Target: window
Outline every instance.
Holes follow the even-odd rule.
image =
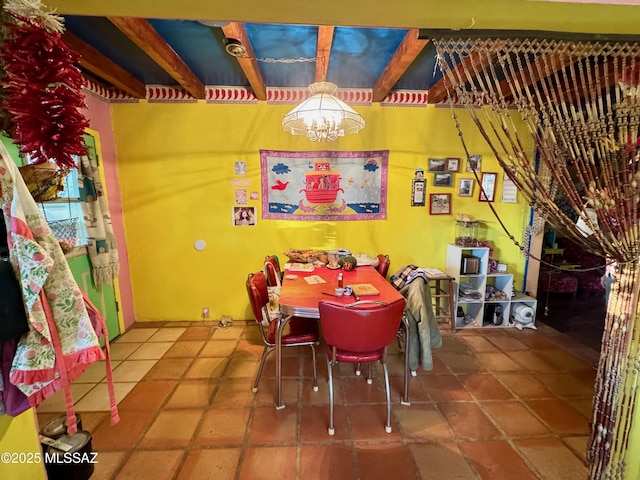
[[[51,227],[55,236],[61,241],[66,243],[71,247],[86,246],[88,242],[82,204],[79,199],[79,195],[78,178],[79,170],[74,167],[65,178],[64,183],[64,190],[59,193],[57,199],[45,202],[39,203],[40,210]]]

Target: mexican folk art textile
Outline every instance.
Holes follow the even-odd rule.
[[[96,288],[100,289],[103,284],[113,284],[113,280],[117,278],[119,271],[119,264],[115,236],[112,226],[110,214],[101,183],[97,161],[90,149],[88,155],[80,156],[79,188],[88,238],[87,247],[92,267],[92,275]]]
[[[328,221],[369,220],[386,219],[388,151],[307,151],[301,152],[261,150],[262,208],[263,219],[309,220]]]

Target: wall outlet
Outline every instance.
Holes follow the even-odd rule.
[[[210,314],[210,312],[209,307],[203,307],[202,310],[202,318],[206,319],[209,318]]]

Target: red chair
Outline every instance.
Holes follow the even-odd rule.
[[[377,270],[382,276],[386,278],[390,265],[390,260],[388,255],[382,254],[378,254],[377,257],[378,261],[378,265]]]
[[[264,272],[258,272],[247,277],[246,287],[254,317],[259,327],[264,346],[257,375],[253,387],[253,393],[257,392],[258,386],[267,357],[276,348],[276,333],[278,324],[278,320],[270,320],[267,310],[267,306],[270,301]],[[283,332],[281,341],[283,347],[310,346],[312,351],[314,391],[318,390],[315,346],[319,341],[319,331],[317,321],[310,319],[292,317],[287,323]]]
[[[268,287],[269,286],[281,286],[282,276],[279,260],[275,255],[266,255],[264,261],[264,273],[266,277]]]
[[[388,371],[386,361],[387,346],[395,341],[396,336],[404,311],[406,300],[402,298],[392,303],[368,300],[358,301],[351,304],[337,304],[324,301],[319,301],[320,324],[326,346],[329,382],[330,404],[330,419],[328,431],[329,435],[334,435],[334,411],[333,366],[338,362],[357,363],[369,363],[367,383],[371,384],[372,362],[380,361],[383,367],[386,397],[386,420],[385,431],[390,434],[391,430],[390,416],[391,412]]]

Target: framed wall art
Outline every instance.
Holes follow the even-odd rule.
[[[446,166],[445,170],[448,172],[459,172],[460,168],[461,159],[456,157],[450,157],[446,159]]]
[[[442,158],[429,158],[428,161],[428,172],[445,172],[446,168],[446,159]]]
[[[475,171],[480,172],[481,170],[481,166],[482,156],[480,155],[475,154],[473,155],[469,155],[467,159],[466,171],[471,172]]]
[[[371,151],[334,151],[330,150],[298,151],[260,150],[261,188],[262,208],[260,214],[264,220],[316,221],[352,221],[379,220],[387,218],[387,190],[388,150]]]
[[[232,220],[234,226],[256,226],[256,216],[255,207],[237,207],[233,206],[232,209]]]
[[[435,186],[448,187],[452,186],[453,182],[453,173],[445,173],[435,172],[434,175],[433,185]]]
[[[459,180],[458,196],[463,197],[470,197],[473,195],[473,191],[474,179],[468,178],[463,178]]]
[[[416,169],[415,176],[412,181],[412,187],[411,206],[425,206],[426,181],[424,177],[424,171],[421,169]]]
[[[489,202],[493,202],[495,198],[495,193],[497,177],[497,173],[482,173],[481,182],[481,187],[479,194],[479,201]]]
[[[430,215],[446,215],[451,214],[451,194],[447,193],[448,194],[430,194]]]

